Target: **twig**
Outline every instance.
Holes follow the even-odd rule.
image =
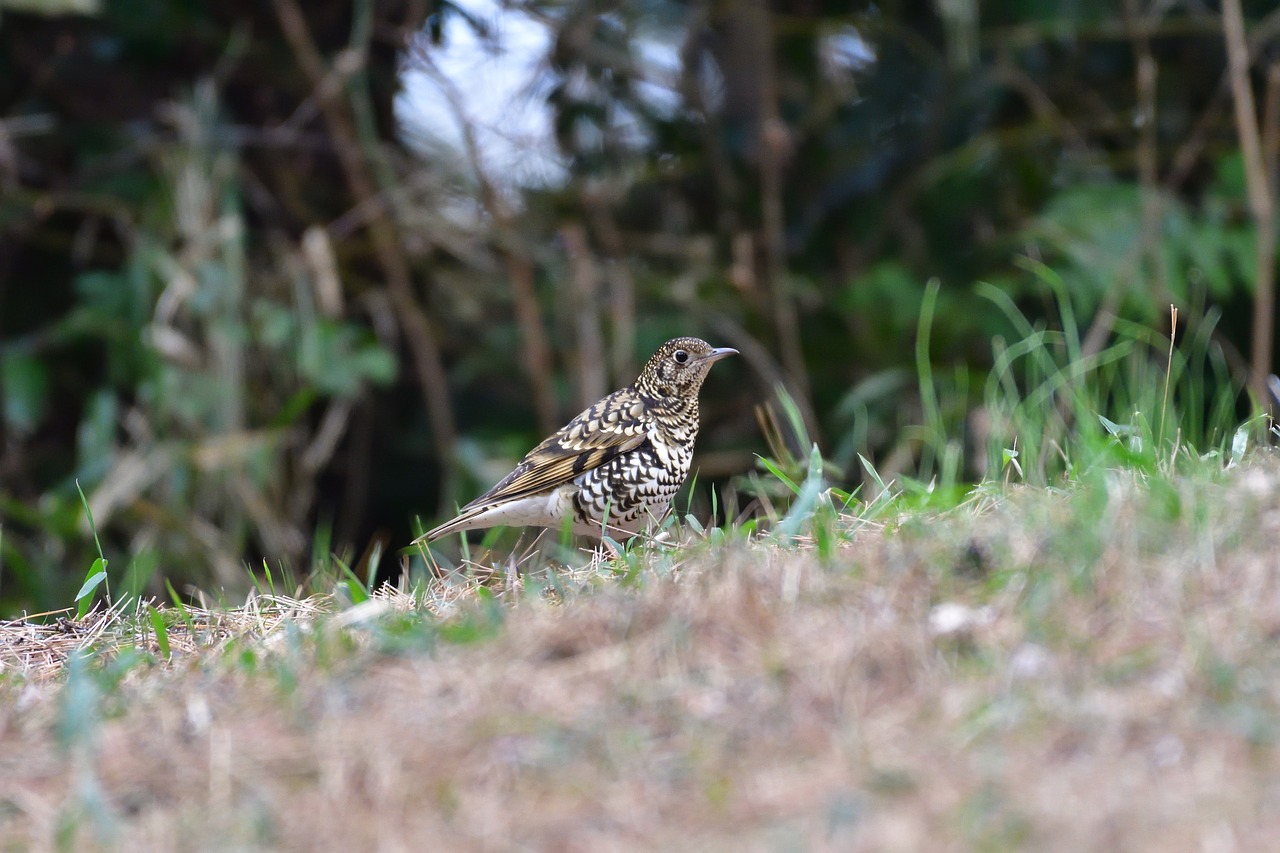
[[[1059,109],[1040,84],[1006,52],[1002,50],[995,65],[987,72],[992,82],[1005,85],[1021,96],[1038,121],[1047,126],[1067,144],[1081,151],[1089,151],[1089,145],[1084,134],[1070,117]]]
[[[1240,0],[1223,0],[1222,14],[1237,129],[1243,155],[1249,204],[1256,228],[1255,239],[1256,268],[1255,297],[1250,385],[1261,405],[1267,401],[1267,378],[1270,373],[1274,326],[1275,235],[1274,204],[1262,152],[1262,143],[1249,76],[1250,61]]]
[[[1140,0],[1125,0],[1125,16],[1131,26],[1133,48],[1136,62],[1135,85],[1139,131],[1136,153],[1142,200],[1141,259],[1159,295],[1165,291],[1165,280],[1159,248],[1162,208],[1158,179],[1158,125],[1157,104],[1158,66],[1152,51],[1148,34],[1154,27],[1155,21],[1144,17],[1140,9]]]
[[[1129,256],[1112,286],[1107,288],[1081,343],[1081,357],[1087,358],[1100,352],[1110,337],[1122,302],[1136,274],[1140,273],[1144,260],[1153,266],[1158,263],[1159,214],[1160,208],[1157,192],[1158,146],[1156,120],[1157,66],[1149,45],[1149,22],[1143,19],[1138,8],[1139,0],[1125,0],[1125,20],[1135,52],[1135,91],[1141,127],[1136,154],[1139,170],[1143,210],[1138,250]],[[1065,421],[1069,416],[1067,399],[1061,397],[1058,402],[1059,414]]]
[[[584,227],[577,222],[563,225],[560,232],[569,262],[578,365],[578,404],[584,408],[607,393],[607,384],[599,300],[599,273],[592,258]]]
[[[782,196],[782,184],[785,161],[792,144],[789,131],[779,112],[777,72],[773,56],[774,40],[771,12],[763,0],[757,0],[738,12],[749,22],[739,25],[746,27],[759,65],[758,155],[761,187],[762,231],[765,267],[783,363],[791,379],[791,386],[807,400],[811,393],[801,345],[798,317],[790,291],[785,252],[785,215]],[[818,434],[816,421],[806,424],[815,438]]]
[[[692,7],[688,15],[687,37],[681,47],[681,69],[680,89],[688,108],[703,119],[696,123],[700,131],[702,150],[706,152],[706,159],[716,190],[716,197],[719,203],[717,227],[723,235],[737,232],[737,208],[740,192],[723,140],[723,130],[719,115],[708,107],[704,98],[699,70],[702,66],[703,53],[707,50],[706,37],[710,16],[709,4],[705,0]]]
[[[1166,181],[1166,187],[1171,190],[1178,189],[1200,161],[1200,156],[1208,142],[1214,119],[1229,89],[1230,73],[1229,67],[1223,74],[1212,98],[1197,120],[1191,132],[1175,154]],[[1260,20],[1247,43],[1250,58],[1259,53],[1264,45],[1280,31],[1280,8]]]
[[[1158,299],[1167,300],[1162,257],[1159,247],[1161,210],[1162,206],[1158,183],[1157,64],[1150,46],[1150,33],[1156,30],[1155,18],[1141,14],[1138,0],[1125,0],[1125,17],[1135,56],[1135,95],[1141,124],[1136,153],[1141,188],[1142,218],[1138,250],[1126,260],[1115,283],[1106,289],[1100,305],[1081,343],[1081,356],[1087,359],[1102,351],[1113,330],[1120,306],[1134,279],[1145,267]],[[1059,408],[1064,420],[1068,415],[1065,400],[1059,400]]]
[[[558,424],[550,373],[550,355],[535,289],[535,268],[528,252],[522,245],[514,225],[514,216],[489,177],[462,94],[452,80],[440,71],[420,37],[412,44],[412,57],[418,68],[429,75],[438,86],[458,122],[467,156],[480,192],[482,203],[497,227],[501,242],[501,251],[511,285],[517,323],[521,331],[524,367],[532,385],[533,401],[540,431],[552,432]]]
[[[1273,60],[1268,67],[1266,95],[1264,105],[1262,134],[1263,140],[1264,163],[1271,195],[1274,201],[1280,191],[1280,60]]]
[[[1172,379],[1172,363],[1175,346],[1177,330],[1178,310],[1175,305],[1170,304],[1170,336],[1165,378],[1157,439],[1157,447],[1162,445],[1164,427],[1166,419],[1169,389]]]
[[[455,428],[446,379],[435,334],[414,294],[410,269],[400,247],[395,223],[383,205],[378,205],[367,223],[377,261],[387,279],[388,289],[406,338],[428,411],[439,462],[445,475],[440,497],[442,504],[452,499],[455,466]],[[304,15],[295,0],[275,0],[275,8],[283,30],[298,63],[315,88],[323,115],[335,142],[335,148],[350,192],[358,204],[365,204],[379,195],[370,164],[360,149],[358,133],[350,106],[339,97],[341,91],[324,86],[330,72],[311,36]]]
[[[610,365],[615,381],[627,381],[635,374],[635,284],[627,260],[621,233],[607,200],[597,192],[588,192],[584,200],[587,211],[591,217],[592,231],[610,261],[606,268],[606,276],[609,284],[612,342]]]

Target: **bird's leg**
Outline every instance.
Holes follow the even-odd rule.
[[[535,535],[528,546],[518,559],[516,563],[522,563],[528,560],[547,531],[541,528]],[[523,530],[517,542],[517,547],[512,549],[512,553],[518,550],[518,547],[525,537]]]
[[[424,542],[416,543],[420,553],[424,560],[427,570],[432,577],[439,578],[444,577],[447,573],[440,565],[430,548],[428,543]],[[408,574],[408,567],[406,563],[404,571],[406,578]]]
[[[508,555],[505,570],[505,575],[503,593],[509,593],[516,588],[519,580],[520,573],[514,552]]]

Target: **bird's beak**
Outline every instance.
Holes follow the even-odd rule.
[[[716,348],[702,357],[701,361],[709,364],[728,356],[738,354],[738,350],[728,347]]]

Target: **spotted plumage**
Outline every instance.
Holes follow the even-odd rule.
[[[457,517],[420,537],[428,541],[459,531],[497,526],[538,526],[560,529],[567,521],[576,535],[603,536],[633,535],[662,517],[689,473],[699,422],[698,392],[712,364],[737,350],[713,347],[698,338],[682,337],[666,342],[649,360],[633,384],[596,402],[532,450],[497,485],[462,508]]]

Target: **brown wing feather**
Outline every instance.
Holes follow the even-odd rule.
[[[547,491],[569,482],[585,471],[591,470],[642,444],[646,437],[648,424],[643,415],[643,404],[635,393],[628,389],[607,396],[578,415],[565,426],[529,452],[510,474],[491,489],[462,508],[461,512]]]

